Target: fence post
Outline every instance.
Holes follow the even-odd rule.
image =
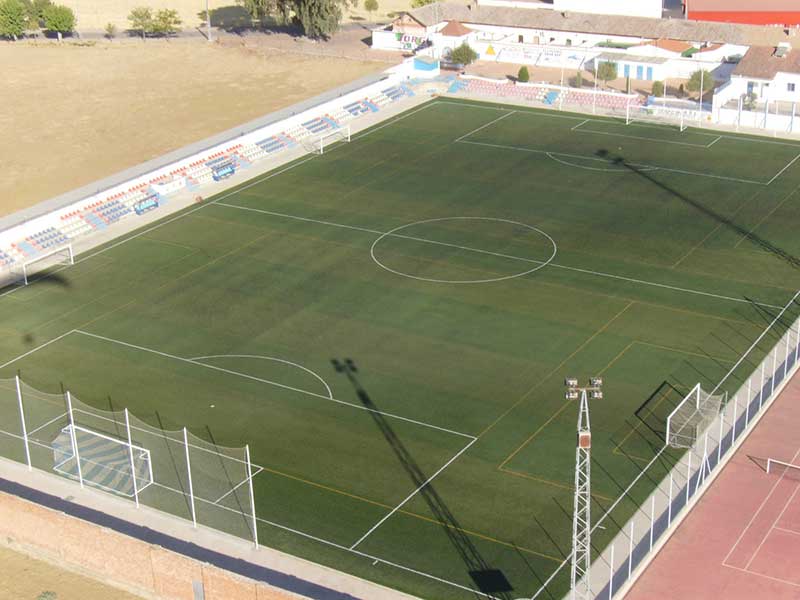
[[[15,375],[15,379],[16,387],[21,423],[27,465],[30,472],[32,467],[27,429],[22,398],[21,387],[19,375]]]
[[[75,429],[75,425],[72,404],[70,391],[66,391],[66,397],[68,408],[68,414],[70,426],[72,448],[76,461],[80,487],[84,489],[84,483],[82,475],[82,467],[81,467],[79,451],[77,440],[77,434]]]
[[[634,529],[635,519],[631,518],[631,523],[629,541],[629,546],[628,569],[628,579],[630,579],[632,571],[632,566],[634,546]]]
[[[124,409],[125,422],[127,434],[129,456],[135,503],[136,507],[139,508],[140,504],[139,505],[138,487],[136,479],[136,470],[134,460],[132,445],[131,429],[130,426],[128,408]]]
[[[688,454],[687,467],[687,472],[686,495],[686,503],[688,504],[690,498],[691,476],[691,465],[693,452],[691,446]]]
[[[725,419],[725,411],[728,405],[724,405],[719,415],[720,421],[719,433],[718,437],[717,460],[718,465],[721,459],[722,443],[724,427]],[[735,400],[737,396],[734,396],[734,402]]]
[[[761,381],[759,395],[759,412],[763,405],[764,388],[765,374],[765,367],[768,356],[762,361],[761,366]]]
[[[247,465],[247,471],[249,486],[249,492],[252,516],[254,544],[257,550],[259,547],[256,513],[254,499],[253,481],[251,460],[250,458],[249,443],[245,447],[245,453]]]
[[[668,516],[668,527],[671,526],[672,514],[673,489],[673,476],[672,471],[670,471],[669,482],[669,493]]]
[[[771,398],[774,392],[777,367],[777,362],[778,350],[777,345],[773,350],[773,363],[771,381],[771,385],[770,396]]]
[[[651,498],[651,503],[650,520],[651,522],[649,536],[649,551],[652,551],[653,546],[654,528],[655,499],[655,494]]]
[[[798,360],[800,352],[800,318],[794,322],[797,327],[797,337],[795,341],[795,351],[794,349],[795,355],[794,362],[796,363]]]
[[[732,446],[736,439],[736,428],[738,417],[738,395],[734,395],[734,411],[733,415],[732,438]],[[749,400],[746,400],[746,410],[749,410]],[[747,397],[749,398],[749,392]],[[747,424],[747,417],[746,422]]]
[[[752,373],[748,379],[748,389],[746,405],[745,410],[745,414],[746,420],[745,427],[749,426],[749,409],[752,391]]]
[[[185,453],[187,465],[188,481],[190,500],[190,504],[193,526],[193,527],[197,528],[197,523],[194,497],[189,450],[187,429],[184,426],[183,433],[185,448]]]
[[[611,600],[613,599],[613,587],[614,565],[614,556],[615,546],[612,544],[610,556],[610,566],[609,589],[609,594],[608,599]]]

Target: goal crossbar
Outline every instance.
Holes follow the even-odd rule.
[[[313,151],[320,154],[323,154],[326,148],[337,142],[351,142],[351,132],[349,124],[341,127],[329,130],[316,136],[313,143]]]
[[[714,395],[705,392],[698,382],[667,417],[666,432],[666,441],[667,445],[678,448],[689,448],[717,415],[727,399],[727,392]]]
[[[18,283],[24,285],[28,285],[30,281],[30,277],[37,272],[54,265],[74,265],[74,254],[72,244],[67,244],[57,248],[47,251],[32,258],[24,261],[16,267],[18,278]]]

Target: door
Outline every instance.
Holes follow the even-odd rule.
[[[647,67],[646,75],[647,73],[646,80],[648,81],[652,81],[653,77],[653,68],[651,67]]]
[[[637,65],[636,70],[636,79],[640,79],[639,80],[643,79],[643,69],[642,65]]]
[[[626,78],[630,76],[630,65],[626,64],[624,66],[624,77],[626,77]]]

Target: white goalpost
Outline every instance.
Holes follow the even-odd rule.
[[[317,154],[323,154],[326,148],[338,142],[351,142],[351,132],[349,124],[339,128],[333,129],[317,135],[313,137],[309,146],[309,150]]]
[[[667,417],[666,444],[676,448],[690,448],[698,438],[715,418],[727,399],[727,392],[714,395],[705,392],[698,383]]]
[[[12,271],[18,284],[23,285],[28,285],[33,275],[51,267],[59,265],[74,265],[74,254],[72,244],[68,244],[38,255],[12,267]]]
[[[684,109],[671,108],[664,108],[653,106],[631,106],[629,103],[626,107],[626,125],[641,123],[646,123],[668,127],[676,126],[680,132],[684,132],[689,126],[689,120]]]

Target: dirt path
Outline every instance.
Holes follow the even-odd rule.
[[[0,600],[110,600],[136,600],[140,597],[101,583],[79,574],[59,568],[48,563],[0,546],[0,563],[3,567],[0,571]]]
[[[386,62],[309,55],[260,48],[214,44],[194,40],[150,41],[143,43],[131,40],[90,46],[0,42],[0,68],[5,82],[0,88],[0,128],[4,133],[4,143],[0,144],[0,163],[4,172],[0,182],[0,215],[5,215],[260,116],[386,67]]]

